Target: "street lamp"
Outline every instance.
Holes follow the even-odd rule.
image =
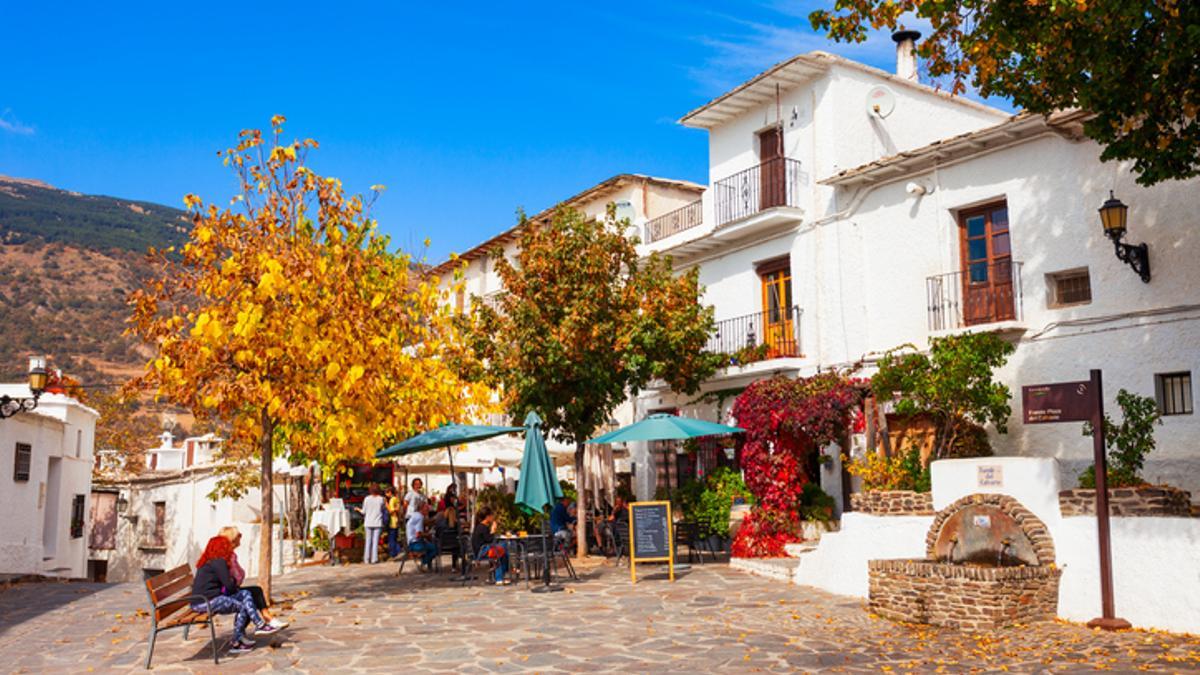
[[[44,356],[34,356],[29,359],[28,383],[32,396],[28,397],[11,397],[7,395],[0,395],[0,419],[11,417],[22,411],[30,411],[36,408],[39,398],[45,390],[48,379],[48,372],[46,366],[46,360]]]
[[[1143,282],[1147,283],[1151,280],[1150,264],[1147,244],[1130,245],[1121,241],[1126,232],[1128,207],[1113,195],[1110,190],[1110,196],[1099,209],[1100,216],[1105,234],[1113,241],[1117,258],[1129,265],[1138,273]]]

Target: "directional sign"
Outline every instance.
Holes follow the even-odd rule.
[[[1022,387],[1022,397],[1024,420],[1026,424],[1062,422],[1078,422],[1091,420],[1096,409],[1096,402],[1093,393],[1094,389],[1090,381],[1069,382],[1026,386]]]

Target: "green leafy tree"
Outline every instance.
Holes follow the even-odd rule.
[[[617,220],[611,206],[606,217],[598,220],[566,207],[557,211],[548,223],[531,223],[522,216],[520,246],[515,262],[498,255],[494,264],[506,291],[495,307],[476,302],[469,329],[486,382],[499,391],[512,418],[519,421],[530,409],[539,413],[552,437],[575,445],[576,476],[584,477],[583,445],[623,402],[654,379],[665,381],[673,390],[692,394],[716,369],[718,357],[702,351],[713,327],[712,308],[701,306],[697,270],[675,276],[669,259],[655,255],[639,260],[634,242],[624,235],[629,222]],[[580,555],[587,555],[583,518],[578,519]]]
[[[1138,395],[1121,388],[1117,396],[1117,404],[1121,408],[1123,419],[1120,425],[1115,424],[1106,413],[1104,421],[1104,438],[1108,457],[1107,488],[1139,486],[1145,483],[1141,475],[1146,455],[1155,449],[1154,426],[1162,424],[1160,411],[1155,399]],[[1095,467],[1091,466],[1080,476],[1080,487],[1095,488]],[[1084,423],[1082,435],[1093,436],[1093,429],[1091,423]]]
[[[1133,160],[1139,183],[1146,185],[1200,175],[1200,72],[1196,56],[1200,51],[1200,4],[1192,0],[1030,0],[1023,2],[996,2],[992,0],[835,0],[833,11],[818,10],[809,15],[813,26],[839,41],[864,41],[870,28],[898,28],[904,16],[915,16],[930,23],[933,32],[917,49],[932,76],[949,78],[956,93],[963,91],[969,82],[984,95],[1009,97],[1018,106],[1040,114],[1077,107],[1095,114],[1084,126],[1086,135],[1104,146],[1103,160]]]
[[[1011,413],[1009,387],[993,380],[994,370],[1002,366],[1014,350],[1013,345],[990,333],[974,333],[931,339],[929,354],[907,350],[916,349],[910,344],[885,353],[878,363],[878,371],[871,381],[872,391],[880,401],[896,399],[896,412],[902,415],[931,414],[939,426],[935,446],[935,457],[944,457],[954,448],[960,436],[970,431],[967,422],[981,425],[991,422],[1001,434],[1007,432],[1007,421]]]

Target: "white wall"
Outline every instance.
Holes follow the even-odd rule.
[[[0,422],[0,510],[5,516],[0,522],[0,576],[30,574],[75,578],[86,577],[87,539],[89,530],[91,478],[96,413],[68,397],[58,394],[43,394],[35,411],[19,413]],[[18,442],[32,445],[30,479],[26,482],[14,482],[15,447]],[[73,501],[76,495],[84,495],[84,527],[81,537],[71,537],[71,521]],[[3,385],[0,392],[12,396],[28,396],[28,389],[22,385]]]
[[[1090,441],[1080,436],[1080,424],[1022,425],[1019,395],[1021,385],[1087,379],[1090,367],[1104,370],[1106,409],[1116,412],[1115,397],[1120,388],[1153,397],[1155,373],[1189,370],[1200,376],[1200,267],[1194,263],[1200,251],[1200,234],[1191,215],[1200,209],[1200,193],[1194,180],[1141,188],[1117,165],[1099,163],[1099,146],[1050,135],[923,174],[904,176],[869,193],[857,212],[838,222],[800,235],[801,258],[825,260],[818,274],[801,279],[802,269],[794,264],[794,285],[804,299],[806,330],[813,331],[805,349],[823,365],[845,364],[909,342],[924,348],[931,334],[927,316],[926,277],[959,270],[957,210],[997,199],[1007,200],[1014,261],[1022,262],[1023,319],[1014,325],[1018,349],[1000,376],[1015,394],[1008,436],[992,436],[997,451],[1004,454],[1042,454],[1062,459],[1068,485],[1090,460]],[[1168,417],[1155,433],[1160,447],[1148,457],[1145,478],[1200,492],[1200,460],[1194,452],[1200,426],[1198,415]],[[1102,234],[1097,209],[1111,188],[1130,208],[1128,241],[1149,243],[1153,278],[1148,285],[1115,257],[1112,243]],[[1089,269],[1092,303],[1059,309],[1049,307],[1047,274],[1080,267]],[[908,180],[933,186],[932,194],[917,198],[904,192]]]
[[[934,509],[943,509],[961,497],[979,493],[998,493],[1012,496],[1041,519],[1053,538],[1057,565],[1063,570],[1059,591],[1058,616],[1073,621],[1088,621],[1100,615],[1098,534],[1095,517],[1062,517],[1056,496],[1062,487],[1057,460],[1041,458],[996,457],[962,460],[943,460],[932,463]],[[1138,627],[1195,633],[1200,631],[1200,578],[1196,573],[1196,562],[1200,557],[1200,519],[1190,518],[1111,518],[1115,613]],[[843,518],[841,531],[823,535],[816,550],[803,556],[793,579],[795,583],[814,586],[835,593],[866,598],[868,593],[867,560],[895,558],[925,559],[925,537],[934,517],[895,517],[848,513]],[[1001,466],[1002,485],[982,488],[978,483],[978,467],[982,465]]]

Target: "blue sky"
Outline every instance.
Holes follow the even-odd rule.
[[[355,192],[379,183],[389,188],[374,210],[383,230],[405,249],[431,238],[430,260],[470,247],[512,224],[519,206],[533,213],[619,172],[635,172],[705,182],[707,170],[706,134],[675,124],[681,115],[789,55],[821,48],[891,70],[895,47],[883,33],[860,45],[833,44],[808,28],[807,12],[823,3],[529,2],[503,3],[148,3],[120,2],[79,4],[21,3],[8,8],[0,33],[0,47],[6,66],[0,77],[0,174],[42,179],[64,189],[179,205],[187,191],[224,203],[236,187],[214,153],[232,144],[239,129],[267,126],[271,114],[287,115],[289,135],[317,138],[323,146],[309,158],[317,172],[340,177]]]

